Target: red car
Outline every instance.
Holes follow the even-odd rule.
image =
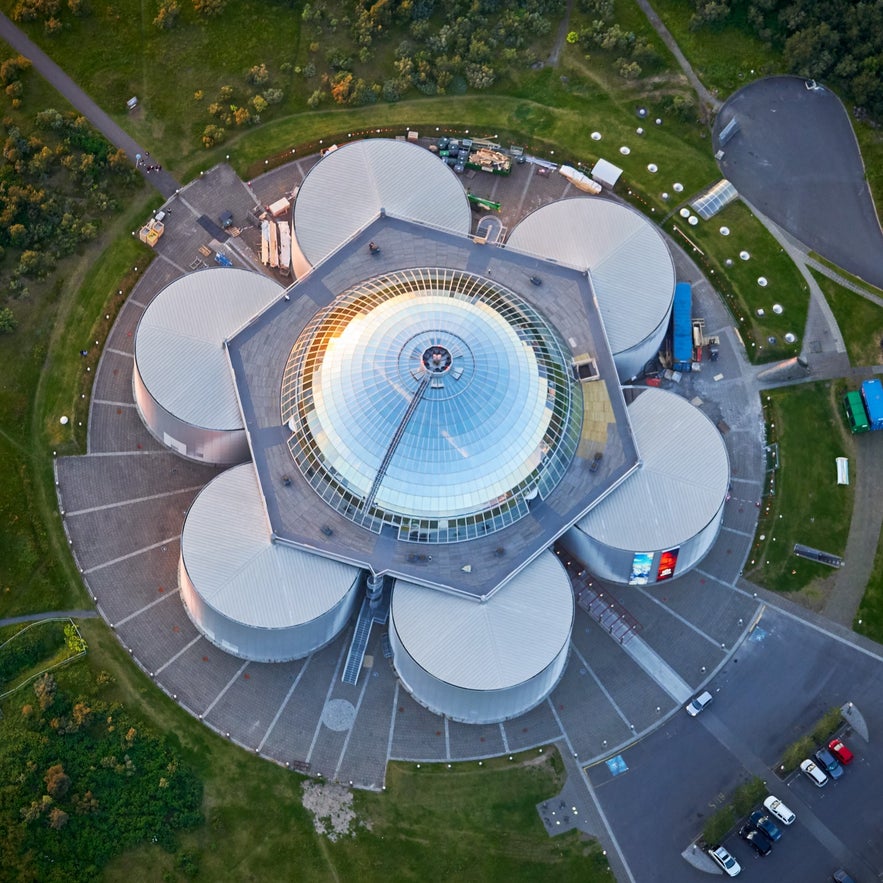
[[[829,749],[840,762],[845,765],[851,763],[854,757],[853,753],[846,746],[838,737],[830,741],[828,745]]]

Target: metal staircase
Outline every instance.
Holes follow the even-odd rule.
[[[363,663],[374,620],[374,615],[367,598],[362,603],[344,669],[342,682],[356,686]]]

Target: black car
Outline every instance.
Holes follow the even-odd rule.
[[[761,831],[748,825],[743,825],[739,830],[739,836],[753,848],[758,855],[763,856],[769,855],[772,850],[772,845],[768,837]]]
[[[782,833],[778,826],[771,820],[769,816],[759,811],[754,811],[749,817],[749,825],[763,832],[766,837],[772,842],[778,841],[781,837]]]

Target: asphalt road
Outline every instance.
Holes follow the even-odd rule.
[[[680,855],[700,833],[708,817],[728,799],[734,788],[756,774],[799,816],[767,859],[759,859],[735,834],[724,842],[744,868],[743,876],[766,883],[799,883],[827,879],[836,868],[845,866],[859,883],[877,881],[883,873],[883,800],[883,770],[873,739],[883,725],[883,697],[879,688],[883,660],[781,612],[767,608],[753,639],[748,639],[709,687],[717,697],[711,707],[695,720],[678,713],[669,724],[622,754],[629,771],[614,777],[603,763],[588,771],[604,813],[617,834],[620,847],[637,883],[702,880],[707,875],[688,864]],[[871,737],[870,745],[854,734],[847,739],[857,757],[842,780],[818,789],[799,773],[782,782],[772,772],[785,747],[808,730],[828,708],[852,700],[866,717]]]
[[[883,234],[865,178],[863,163],[847,112],[834,93],[826,89],[808,90],[802,77],[773,77],[754,81],[728,98],[714,122],[713,148],[725,151],[719,163],[722,174],[730,180],[745,199],[805,244],[843,268],[879,287],[883,287]],[[723,146],[719,143],[721,131],[735,118],[740,129]]]

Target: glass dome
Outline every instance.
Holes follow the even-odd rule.
[[[365,281],[337,298],[311,321],[292,348],[283,376],[280,414],[292,433],[288,446],[301,472],[324,500],[353,521],[378,532],[385,523],[397,527],[400,539],[427,542],[453,542],[492,533],[528,513],[528,500],[545,497],[557,484],[574,455],[582,422],[582,397],[575,394],[566,347],[542,317],[515,293],[488,279],[460,271],[423,269],[401,271]]]

